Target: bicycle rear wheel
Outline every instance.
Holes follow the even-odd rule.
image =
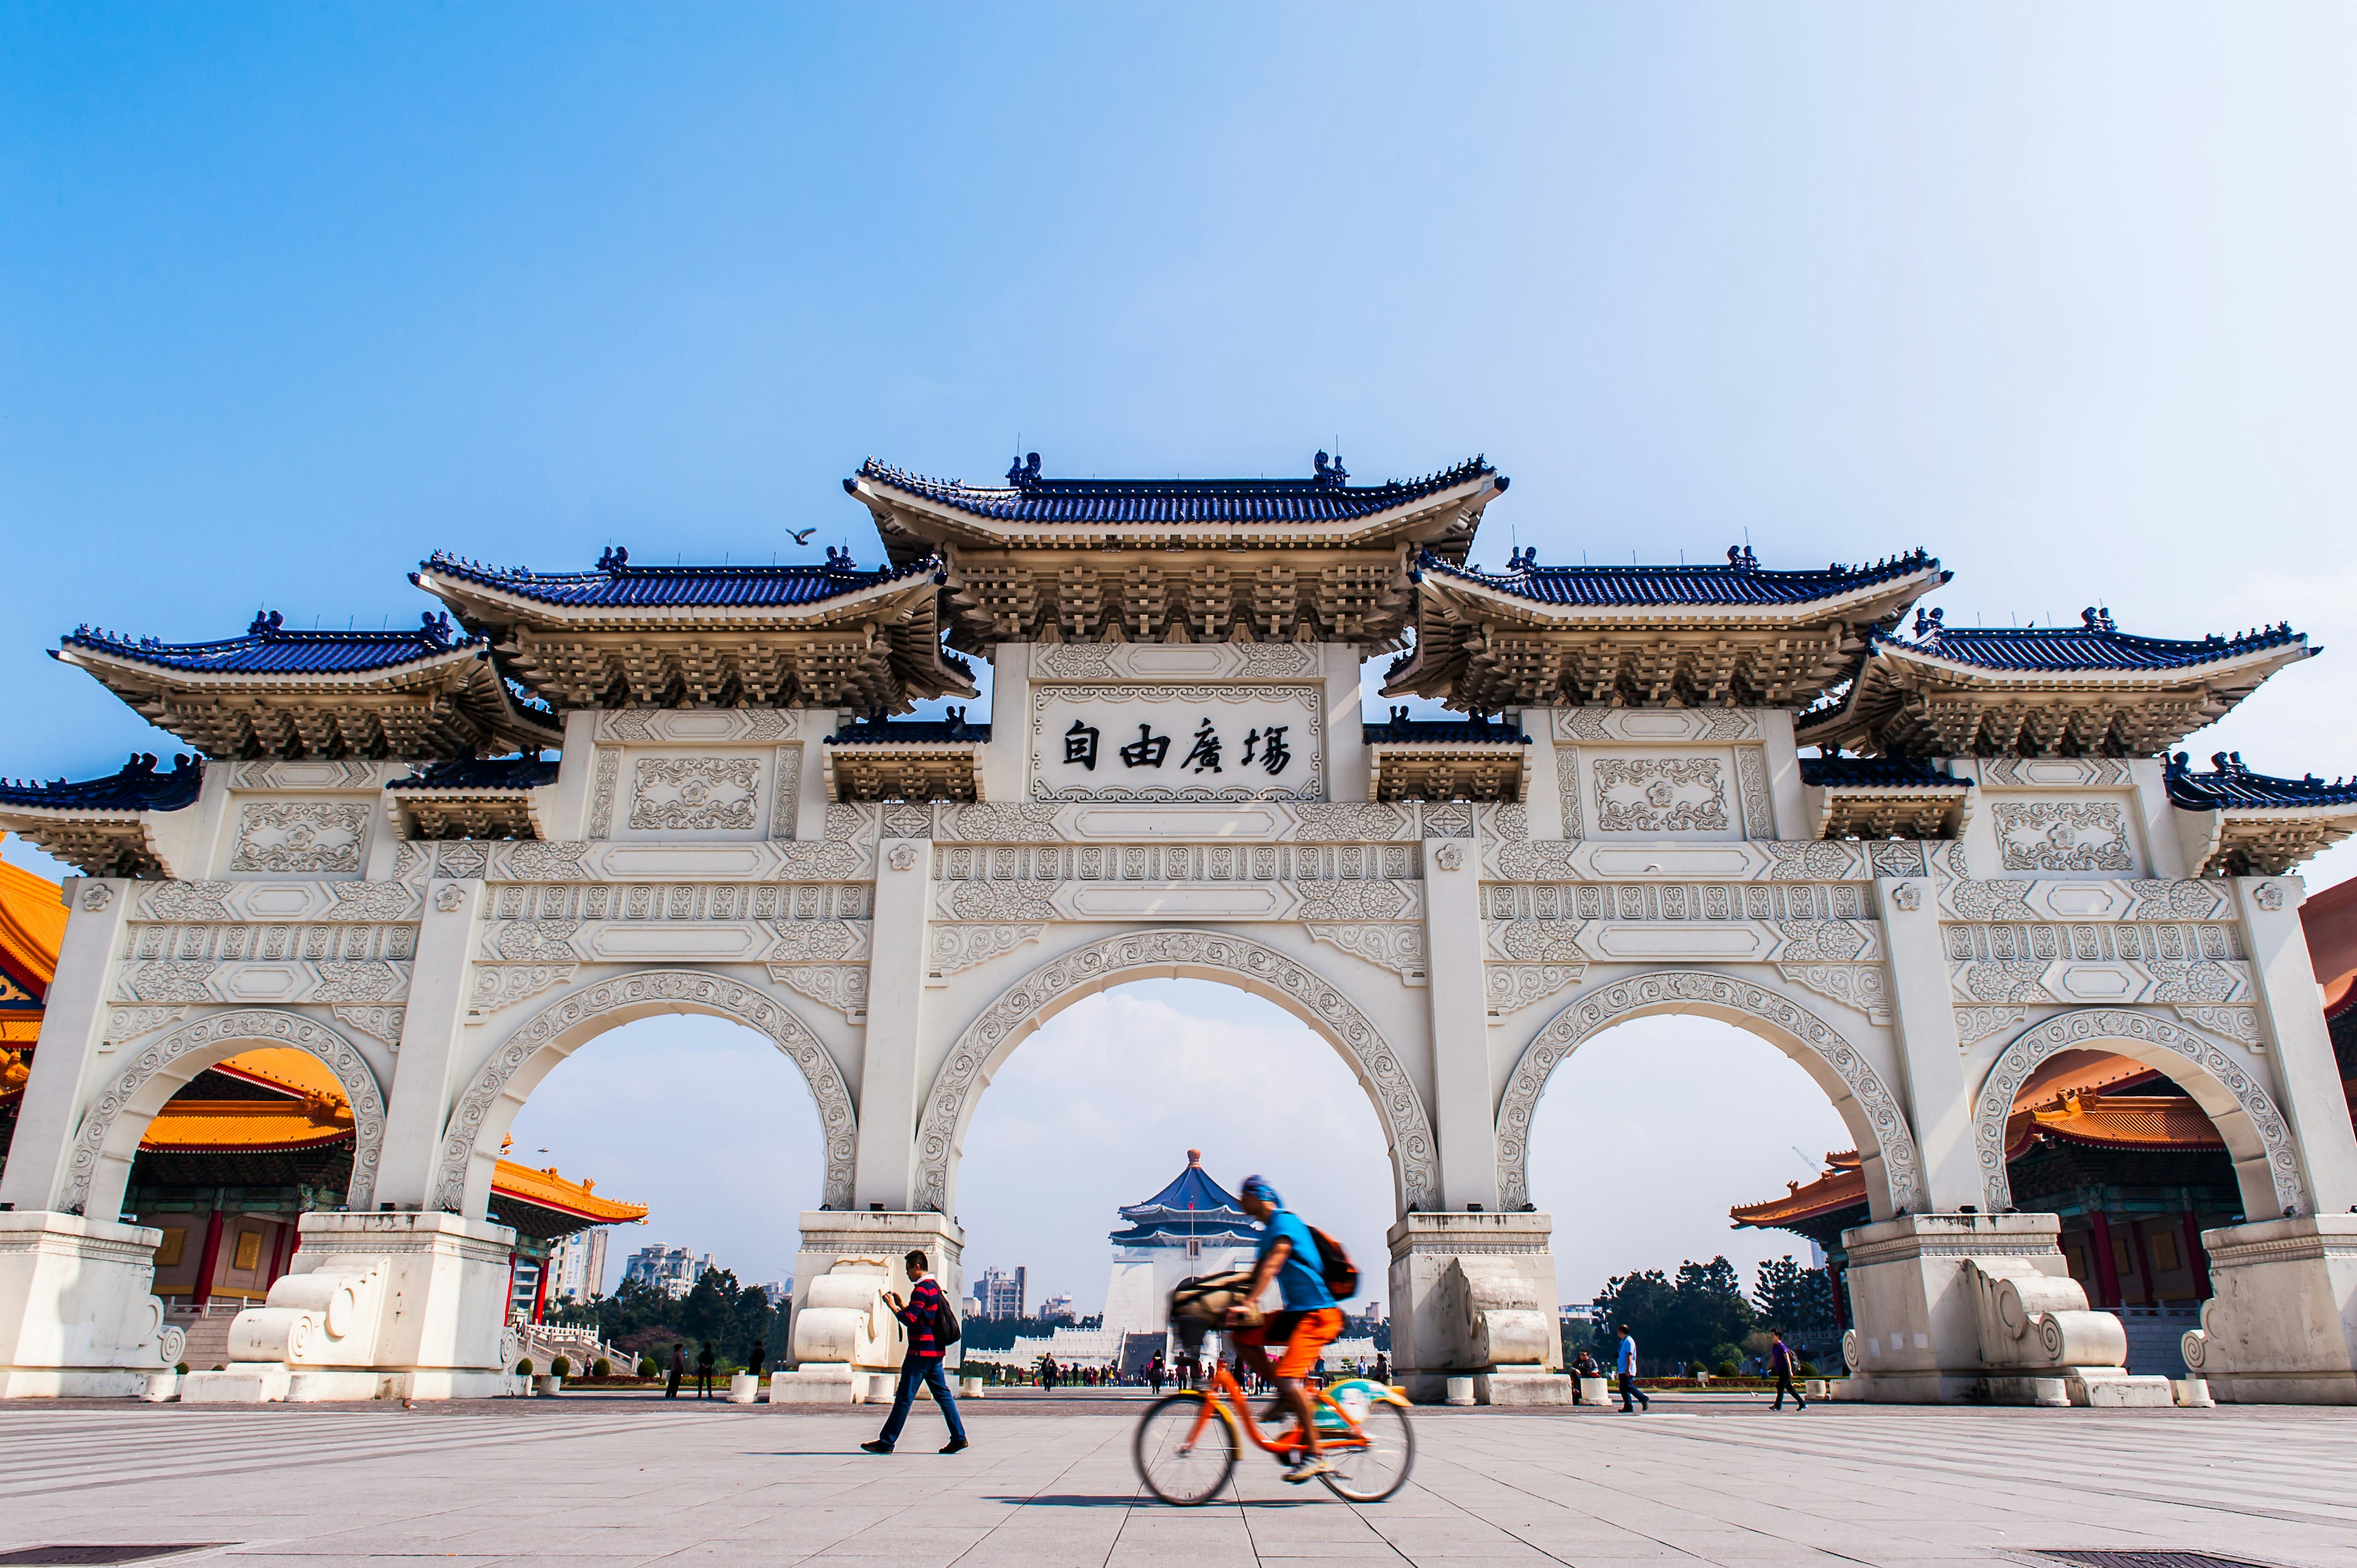
[[[1236,1441],[1232,1426],[1215,1411],[1206,1411],[1206,1398],[1199,1393],[1175,1393],[1152,1404],[1140,1422],[1134,1436],[1134,1456],[1140,1477],[1158,1499],[1175,1506],[1196,1506],[1210,1500],[1226,1485],[1237,1459]]]
[[[1322,1455],[1332,1466],[1331,1471],[1318,1477],[1330,1491],[1349,1501],[1366,1503],[1379,1502],[1391,1497],[1408,1478],[1415,1458],[1415,1438],[1405,1411],[1391,1402],[1372,1403],[1360,1424],[1367,1442],[1365,1446],[1349,1445],[1329,1437],[1323,1442]]]

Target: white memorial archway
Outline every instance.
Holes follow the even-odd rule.
[[[344,1213],[307,1214],[295,1276],[349,1270],[355,1294],[329,1334],[294,1333],[300,1285],[254,1320],[286,1354],[240,1387],[498,1392],[504,1232],[482,1218],[498,1138],[541,1075],[602,1029],[658,1011],[708,1012],[759,1029],[805,1074],[825,1134],[824,1207],[801,1218],[800,1293],[845,1262],[925,1246],[957,1277],[956,1154],[978,1090],[1017,1041],[1075,997],[1146,974],[1203,975],[1265,995],[1329,1038],[1377,1106],[1394,1160],[1395,1361],[1420,1397],[1465,1374],[1492,1401],[1555,1399],[1552,1221],[1527,1207],[1529,1119],[1554,1066],[1604,1027],[1656,1012],[1701,1011],[1769,1039],[1812,1073],[1859,1140],[1873,1219],[1850,1233],[1866,1398],[1961,1398],[2006,1365],[1950,1305],[1964,1263],[2059,1273],[2052,1216],[2013,1214],[1989,1143],[2040,1054],[2090,1036],[2184,1069],[2286,1235],[2220,1235],[2220,1350],[2246,1385],[2357,1402],[2352,1346],[2295,1347],[2263,1326],[2322,1289],[2357,1237],[2357,1152],[2306,957],[2293,865],[2357,825],[2357,789],[2164,760],[2164,749],[2310,650],[2289,628],[2178,642],[2122,635],[2101,612],[2036,636],[1901,617],[1947,576],[1927,554],[1781,572],[1734,550],[1724,566],[1472,568],[1476,531],[1507,481],[1480,459],[1416,480],[1359,485],[1322,453],[1311,478],[1228,481],[1064,481],[1020,462],[999,486],[931,481],[870,462],[845,485],[875,521],[885,564],[648,567],[610,548],[591,571],[536,575],[436,554],[414,578],[445,607],[411,632],[301,632],[263,615],[242,638],[192,646],[75,632],[59,653],[183,734],[205,759],[75,785],[0,787],[0,822],[85,866],[0,1193],[0,1320],[51,1325],[89,1308],[29,1258],[81,1258],[81,1289],[144,1299],[141,1230],[108,1214],[140,1116],[181,1066],[240,1029],[315,1043],[362,1105],[383,1085],[373,1180]],[[97,1347],[71,1367],[20,1338],[21,1391],[121,1391],[148,1349]],[[851,1315],[799,1351],[833,1398],[872,1370]],[[1361,674],[1378,657],[1392,695],[1441,701],[1450,716],[1361,718]],[[890,717],[974,693],[971,657],[994,665],[989,716]]]

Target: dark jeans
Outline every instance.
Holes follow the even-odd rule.
[[[1623,1411],[1631,1410],[1640,1405],[1650,1408],[1650,1398],[1638,1387],[1634,1375],[1624,1372],[1619,1375]]]
[[[1794,1385],[1789,1369],[1776,1372],[1776,1395],[1773,1409],[1781,1409],[1785,1396],[1789,1393],[1799,1407],[1805,1408],[1806,1402]]]
[[[680,1370],[673,1369],[667,1373],[665,1393],[665,1398],[676,1398],[679,1390],[681,1380]]]
[[[950,1382],[943,1370],[943,1357],[909,1355],[904,1359],[891,1411],[878,1438],[887,1444],[896,1444],[908,1418],[920,1383],[930,1387],[943,1415],[952,1438],[963,1441],[965,1434]]]

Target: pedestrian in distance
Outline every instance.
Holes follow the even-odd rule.
[[[1374,1381],[1388,1386],[1390,1382],[1390,1366],[1386,1353],[1379,1353],[1375,1361]]]
[[[1622,1399],[1621,1413],[1636,1413],[1641,1406],[1649,1412],[1651,1400],[1637,1384],[1638,1363],[1636,1341],[1626,1324],[1614,1326],[1620,1336],[1618,1356],[1618,1371]]]
[[[764,1340],[758,1338],[753,1342],[746,1369],[759,1379],[766,1376],[766,1346]]]
[[[665,1398],[676,1398],[686,1370],[686,1365],[682,1344],[674,1342],[666,1378]]]
[[[893,1452],[920,1384],[929,1387],[948,1427],[951,1440],[939,1452],[955,1455],[969,1446],[952,1389],[942,1369],[946,1348],[943,1333],[954,1326],[942,1291],[931,1273],[927,1255],[920,1250],[911,1250],[904,1260],[912,1282],[909,1298],[904,1302],[896,1292],[886,1292],[884,1299],[909,1333],[909,1346],[902,1363],[893,1406],[878,1438],[860,1445],[866,1453],[888,1455]]]
[[[697,1361],[700,1386],[699,1398],[707,1399],[711,1397],[716,1359],[712,1343],[708,1338],[701,1346]]]
[[[1790,1393],[1795,1403],[1796,1411],[1806,1409],[1806,1402],[1792,1380],[1796,1359],[1778,1331],[1773,1337],[1769,1355],[1770,1369],[1776,1380],[1776,1397],[1772,1409],[1781,1411],[1786,1394]]]

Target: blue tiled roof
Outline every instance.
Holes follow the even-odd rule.
[[[825,738],[826,745],[843,742],[952,742],[988,741],[992,733],[990,723],[972,724],[963,718],[963,710],[952,708],[950,718],[942,721],[888,718],[873,715],[855,722]]]
[[[184,754],[176,757],[170,771],[159,772],[155,754],[133,754],[124,768],[113,776],[77,782],[60,779],[47,783],[0,779],[0,806],[69,810],[176,811],[194,801],[199,794],[202,766],[197,758]]]
[[[2201,639],[2162,639],[2118,632],[2107,611],[2089,609],[2079,628],[1946,628],[1935,612],[1918,618],[1913,639],[1878,632],[1876,642],[1991,670],[2049,671],[2156,670],[2200,665],[2257,650],[2304,643],[2305,636],[2282,624],[2228,638],[2215,634]]]
[[[1898,757],[1867,757],[1845,756],[1823,756],[1798,757],[1801,779],[1804,784],[1824,787],[1882,788],[1939,786],[1970,787],[1970,780],[1960,779],[1932,767],[1928,761]]]
[[[2187,810],[2228,810],[2240,808],[2338,806],[2357,806],[2357,779],[2324,780],[2312,775],[2296,780],[2255,774],[2243,764],[2239,752],[2212,754],[2213,772],[2192,773],[2188,754],[2179,751],[2171,757],[2164,769],[2166,788],[2173,804]]]
[[[1362,739],[1365,744],[1415,742],[1463,744],[1472,742],[1530,744],[1530,736],[1501,719],[1494,724],[1480,718],[1458,720],[1421,720],[1404,717],[1405,710],[1394,710],[1394,716],[1386,722],[1362,725]]]
[[[1243,1212],[1236,1197],[1220,1187],[1193,1158],[1167,1187],[1144,1202],[1121,1207],[1123,1217],[1136,1219],[1174,1212],[1224,1213],[1243,1218]]]
[[[519,790],[552,784],[558,777],[559,762],[534,755],[483,759],[459,758],[434,763],[407,778],[392,781],[389,788],[394,790],[419,789],[479,789]]]
[[[1009,470],[1003,486],[986,487],[917,476],[868,458],[844,487],[855,494],[859,478],[870,479],[966,512],[1000,521],[1043,523],[1109,522],[1126,523],[1256,522],[1281,523],[1345,521],[1374,516],[1472,480],[1493,477],[1501,492],[1510,483],[1480,456],[1418,479],[1352,487],[1340,464],[1318,454],[1316,475],[1308,478],[1159,479],[1050,478],[1041,476],[1037,453]]]
[[[455,636],[446,615],[426,614],[421,626],[404,630],[337,631],[285,628],[278,611],[257,616],[244,636],[204,643],[167,643],[152,638],[132,639],[84,626],[61,639],[61,648],[81,648],[166,669],[199,673],[314,674],[354,673],[397,667],[468,648],[488,652],[488,642]]]
[[[902,568],[860,570],[852,565],[847,553],[821,564],[648,566],[630,564],[627,550],[609,550],[594,571],[554,574],[491,567],[437,551],[423,567],[524,598],[567,608],[770,607],[812,605],[897,581],[940,572],[942,564],[937,556],[927,556]]]
[[[1476,583],[1494,591],[1542,604],[1577,607],[1670,606],[1772,606],[1806,604],[1935,569],[1939,562],[1921,550],[1861,567],[1833,564],[1819,570],[1781,571],[1760,568],[1744,548],[1731,548],[1727,564],[1567,566],[1540,565],[1531,557],[1518,556],[1515,567],[1500,574],[1453,566],[1427,552],[1419,555],[1418,571]]]

